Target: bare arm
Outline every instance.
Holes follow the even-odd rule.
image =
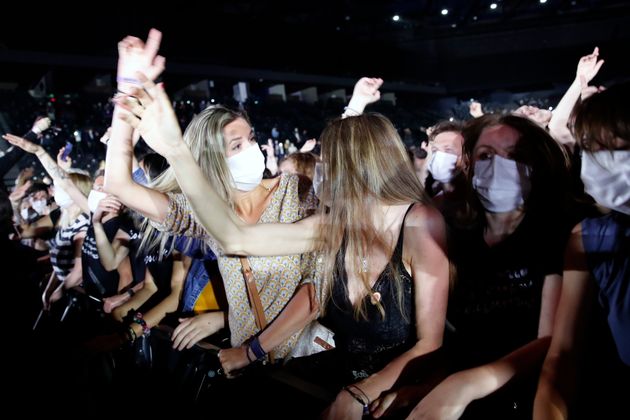
[[[545,358],[534,403],[534,419],[564,419],[568,417],[571,400],[575,391],[576,373],[576,363],[578,359],[583,337],[582,330],[590,311],[590,301],[589,297],[592,288],[581,236],[581,229],[579,224],[573,231],[569,240],[565,256],[565,263],[564,280],[550,348]]]
[[[141,213],[148,218],[155,221],[161,221],[165,218],[168,200],[165,194],[144,187],[134,182],[131,175],[132,171],[133,157],[132,128],[120,120],[120,115],[125,112],[116,102],[111,129],[111,135],[108,145],[106,159],[105,184],[105,191],[114,194],[127,206]],[[118,68],[118,89],[123,92],[129,92],[140,83],[135,78],[135,71],[143,71],[153,80],[164,70],[164,58],[157,55],[161,39],[161,32],[151,29],[146,45],[139,38],[127,37],[118,44],[119,55]]]
[[[441,347],[446,318],[449,284],[449,265],[446,246],[446,230],[443,218],[436,209],[425,206],[415,205],[407,218],[405,229],[405,245],[411,258],[411,271],[415,287],[416,327],[419,340],[412,348],[395,359],[379,372],[356,384],[373,402],[381,393],[392,387],[405,367],[412,359],[431,352]]]
[[[306,252],[313,249],[317,232],[315,219],[311,217],[294,224],[267,224],[249,225],[242,221],[216,192],[207,180],[184,141],[170,101],[162,87],[139,75],[146,90],[133,92],[143,104],[147,104],[143,111],[134,110],[142,114],[142,120],[130,113],[123,115],[123,119],[139,130],[142,136],[149,145],[168,160],[181,188],[192,208],[195,218],[222,247],[226,254],[267,256],[272,255],[286,255]],[[133,112],[134,108],[128,101],[126,107]],[[163,220],[165,215],[161,215],[158,221]]]
[[[114,196],[108,196],[100,201],[97,209],[92,217],[92,222],[94,230],[97,250],[102,265],[108,272],[117,269],[120,264],[129,253],[129,250],[122,237],[119,237],[118,233],[122,233],[124,236],[128,236],[121,231],[117,232],[117,236],[111,244],[105,232],[102,224],[102,220],[104,213],[110,213],[117,214],[120,209],[120,203]]]
[[[89,208],[87,203],[87,199],[79,189],[74,184],[65,171],[61,168],[58,165],[46,151],[44,148],[39,145],[32,143],[25,139],[11,134],[7,134],[2,137],[12,144],[30,153],[35,154],[47,172],[51,177],[56,185],[66,191],[76,205],[80,207],[82,211],[89,214]]]
[[[174,261],[173,266],[173,271],[171,279],[171,293],[163,300],[144,314],[142,315],[149,329],[159,324],[162,319],[169,313],[176,311],[183,290],[183,286],[188,270],[190,261],[190,257],[184,257],[184,261]],[[142,327],[138,324],[132,322],[131,326],[138,337],[143,334]]]
[[[470,402],[484,397],[499,389],[518,373],[530,371],[536,368],[542,362],[549,345],[550,337],[543,337],[535,340],[494,362],[474,368],[458,372],[450,376],[442,382],[434,389],[414,408],[409,417],[410,419],[423,418],[455,419],[460,417]]]
[[[259,336],[259,342],[261,346],[266,352],[270,352],[276,347],[283,343],[288,339],[296,332],[302,329],[317,316],[319,308],[317,301],[313,284],[308,283],[299,287],[297,291],[278,316]],[[249,359],[247,355],[248,345],[241,345],[240,347],[223,350],[219,353],[219,358],[225,372],[229,374],[230,372],[240,369],[249,364]]]
[[[157,290],[154,280],[148,269],[146,269],[145,277],[142,288],[136,293],[126,302],[112,311],[112,316],[120,323],[130,310],[139,309]]]
[[[582,89],[584,88],[583,83],[588,84],[596,75],[605,61],[601,60],[598,61],[599,51],[596,46],[593,53],[582,57],[579,61],[577,67],[576,76],[569,88],[560,101],[554,111],[551,119],[548,125],[550,134],[559,143],[573,147],[576,141],[568,127],[568,123],[570,115],[581,94]]]

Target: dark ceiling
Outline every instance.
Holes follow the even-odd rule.
[[[239,69],[264,69],[286,74],[332,76],[352,80],[363,75],[375,75],[410,86],[433,87],[437,93],[462,94],[503,89],[515,91],[552,89],[572,79],[578,58],[598,46],[606,62],[600,78],[607,81],[630,76],[630,61],[627,56],[630,39],[630,1],[549,0],[542,5],[539,0],[403,1],[256,1],[232,0],[228,1],[206,1],[201,5],[169,3],[170,10],[149,13],[128,9],[127,5],[90,3],[81,10],[44,10],[13,12],[13,17],[5,14],[0,30],[0,82],[34,83],[48,69],[56,70],[55,77],[81,80],[114,67],[117,41],[129,33],[143,38],[151,26],[162,30],[164,35],[162,52],[167,58],[167,71],[183,74],[188,78],[215,77],[216,65],[239,78]],[[99,9],[124,9],[122,17]],[[395,13],[401,18],[393,21]]]

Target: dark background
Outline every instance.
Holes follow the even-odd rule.
[[[597,45],[607,62],[597,80],[612,81],[629,76],[630,1],[549,0],[543,5],[537,0],[496,0],[497,8],[490,10],[491,1],[375,1],[272,1],[234,0],[197,2],[170,2],[159,8],[149,4],[135,10],[128,2],[117,4],[88,3],[78,6],[32,6],[27,9],[7,11],[0,26],[0,81],[5,86],[32,87],[47,71],[54,90],[60,92],[80,90],[92,83],[95,76],[111,74],[115,64],[116,44],[126,33],[145,38],[150,27],[157,27],[164,35],[161,53],[167,57],[166,82],[176,89],[205,78],[232,83],[237,80],[270,85],[279,81],[287,83],[287,91],[311,85],[351,87],[354,80],[363,75],[384,77],[384,91],[425,93],[431,95],[465,97],[503,90],[511,92],[564,89],[573,78],[577,60]],[[392,21],[393,14],[400,15],[400,22]],[[450,10],[446,17],[440,13],[443,8]]]

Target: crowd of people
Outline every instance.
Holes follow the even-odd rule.
[[[460,418],[608,418],[622,409],[630,380],[630,83],[601,88],[589,85],[603,64],[598,49],[579,59],[575,79],[553,113],[528,106],[502,113],[488,113],[471,103],[469,121],[438,121],[427,131],[428,143],[406,144],[388,117],[365,110],[379,101],[382,78],[358,79],[348,105],[316,138],[278,144],[273,133],[259,146],[250,117],[242,110],[213,104],[195,113],[186,128],[159,80],[166,60],[158,54],[162,33],[152,29],[146,42],[131,36],[118,43],[117,92],[112,100],[111,127],[101,138],[107,153],[102,164],[78,168],[67,145],[54,157],[40,144],[51,120],[39,117],[26,135],[3,134],[12,147],[0,158],[3,175],[29,153],[45,169],[49,183],[34,178],[33,170],[23,169],[14,185],[0,191],[2,257],[18,274],[11,280],[26,315],[15,328],[19,333],[46,334],[43,346],[51,339],[68,343],[64,363],[80,365],[73,375],[90,385],[80,393],[89,402],[108,403],[119,397],[190,402],[217,416],[261,414],[282,417],[455,419]],[[148,150],[136,159],[139,142]],[[47,366],[61,361],[44,358]]]

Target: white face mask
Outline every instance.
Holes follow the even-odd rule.
[[[23,208],[22,210],[21,208],[20,214],[23,221],[28,221],[29,213],[29,209],[27,208]]]
[[[55,186],[54,195],[55,202],[57,203],[59,207],[64,208],[68,207],[73,204],[72,198],[67,194],[68,193],[58,186]]]
[[[630,151],[622,150],[615,150],[613,151],[606,150],[590,153],[583,151],[582,156],[581,178],[584,184],[586,192],[590,195],[601,205],[607,208],[621,212],[630,215]]]
[[[106,193],[94,190],[91,190],[88,197],[88,206],[91,212],[95,213],[101,200],[105,198],[107,195]]]
[[[443,183],[449,182],[454,176],[456,168],[456,163],[458,159],[457,155],[440,151],[438,150],[433,153],[428,165],[428,170],[436,181]]]
[[[492,159],[477,161],[474,168],[473,185],[482,204],[486,210],[497,213],[514,211],[522,205],[529,194],[531,187],[529,176],[531,172],[531,168],[521,163],[495,155]]]
[[[41,215],[45,213],[46,212],[47,204],[47,200],[43,199],[37,199],[39,200],[35,200],[31,201],[31,207],[32,207],[34,211]]]
[[[227,164],[237,189],[244,191],[251,191],[259,185],[262,179],[265,166],[264,156],[257,144],[253,144],[245,150],[231,157],[227,158]]]

